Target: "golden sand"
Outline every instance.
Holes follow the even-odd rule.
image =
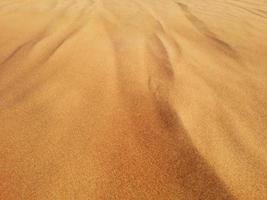
[[[154,199],[167,200],[267,200],[267,0],[82,0],[0,0],[0,200],[109,200],[113,199],[130,200]]]

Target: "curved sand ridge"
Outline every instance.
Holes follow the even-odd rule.
[[[265,0],[218,0],[214,1],[174,0],[135,0],[131,1],[107,0],[46,0],[42,1],[28,0],[2,0],[0,6],[0,199],[167,199],[195,199],[256,200],[267,199],[267,149],[266,145],[267,111],[267,4]]]

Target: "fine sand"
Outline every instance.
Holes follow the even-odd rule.
[[[267,0],[262,0],[0,0],[0,200],[184,200],[267,200]]]

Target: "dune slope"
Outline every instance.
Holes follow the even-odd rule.
[[[0,199],[10,200],[21,199],[120,199],[227,200],[262,200],[267,199],[267,12],[267,2],[263,0],[207,0],[203,1],[189,0],[64,0],[0,0]]]

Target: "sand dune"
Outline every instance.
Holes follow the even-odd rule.
[[[267,22],[267,0],[127,0],[122,1],[116,0],[0,0],[0,200],[33,199],[134,199],[213,200],[217,199],[234,200],[267,200]]]

